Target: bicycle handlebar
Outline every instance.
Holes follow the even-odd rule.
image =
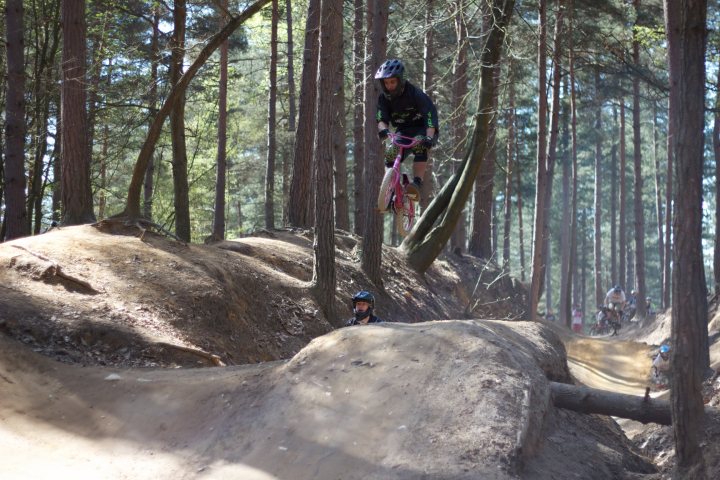
[[[416,146],[424,140],[420,138],[403,136],[399,134],[392,132],[388,132],[388,138],[390,138],[392,143],[397,146],[403,148],[412,148]],[[406,140],[410,143],[400,143],[399,140],[401,141]]]

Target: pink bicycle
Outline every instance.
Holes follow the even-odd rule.
[[[401,236],[406,236],[413,226],[415,219],[415,202],[407,195],[406,188],[410,182],[406,174],[401,173],[401,162],[405,150],[413,148],[422,142],[421,138],[406,137],[392,132],[388,134],[392,143],[398,147],[398,153],[395,158],[392,168],[387,169],[381,184],[378,197],[378,210],[382,213],[390,211],[396,216],[398,232]]]

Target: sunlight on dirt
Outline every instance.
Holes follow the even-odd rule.
[[[649,375],[651,364],[652,347],[641,343],[605,338],[597,338],[572,336],[566,339],[568,362],[571,372],[578,382],[590,387],[640,396],[644,395],[645,387],[649,385]]]

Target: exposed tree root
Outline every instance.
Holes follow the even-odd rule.
[[[226,366],[226,363],[222,361],[221,357],[218,355],[203,351],[203,350],[173,344],[165,342],[157,342],[156,345],[163,347],[170,348],[178,350],[192,354],[203,358],[209,361],[216,366],[223,367],[221,366]]]
[[[144,242],[144,235],[148,230],[157,232],[173,239],[187,246],[185,241],[181,239],[171,232],[167,230],[162,226],[144,218],[133,218],[122,215],[107,218],[92,224],[92,226],[106,232],[115,233],[121,233],[126,231],[130,228],[140,230],[140,240]]]
[[[39,259],[49,263],[49,265],[43,265],[41,270],[36,273],[39,279],[46,280],[50,280],[54,278],[60,278],[62,283],[70,282],[70,283],[78,285],[83,291],[95,294],[101,293],[85,280],[66,273],[57,262],[37,252],[34,252],[20,245],[13,245],[13,247],[20,249]]]

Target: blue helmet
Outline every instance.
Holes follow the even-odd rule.
[[[661,354],[662,353],[668,353],[670,351],[670,347],[667,345],[662,345],[659,350]]]

